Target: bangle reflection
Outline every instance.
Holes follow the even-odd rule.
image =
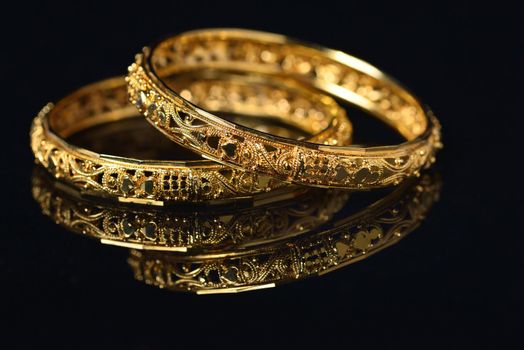
[[[424,174],[419,178],[405,181],[376,200],[376,191],[358,193],[366,205],[355,207],[355,195],[345,191],[319,189],[266,195],[263,199],[241,204],[235,203],[212,206],[187,206],[159,208],[116,204],[94,198],[87,198],[66,185],[48,177],[43,169],[35,168],[33,179],[33,194],[43,213],[71,231],[98,239],[103,243],[130,248],[128,262],[136,279],[149,285],[176,291],[188,291],[200,294],[219,293],[231,293],[272,287],[284,283],[324,274],[363,259],[397,242],[420,225],[439,196],[441,185],[440,177],[432,173]]]

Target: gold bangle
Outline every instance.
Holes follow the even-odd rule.
[[[425,174],[419,179],[406,181],[392,193],[358,213],[334,223],[334,229],[310,235],[301,236],[294,241],[278,244],[240,257],[216,258],[197,258],[190,256],[178,256],[166,253],[131,250],[128,261],[136,279],[150,285],[175,291],[190,291],[198,294],[231,293],[270,288],[283,283],[326,274],[368,257],[396,243],[419,226],[439,196],[441,185],[439,177]]]
[[[34,120],[31,129],[31,146],[36,160],[55,176],[73,184],[86,191],[115,198],[119,201],[146,204],[162,205],[170,201],[208,201],[244,197],[281,187],[283,183],[267,176],[244,172],[208,160],[174,161],[141,160],[96,153],[69,143],[64,139],[77,132],[98,125],[137,116],[136,109],[128,103],[124,78],[115,78],[86,86],[60,101],[56,106],[46,105]],[[252,116],[273,117],[313,135],[312,140],[331,142],[335,140],[345,143],[351,141],[347,136],[347,129],[350,125],[343,110],[332,99],[297,85],[292,86],[273,77],[254,81],[243,77],[223,74],[218,76],[190,79],[185,90],[197,101],[216,111],[236,112]],[[290,115],[289,108],[300,106],[316,123],[307,123]],[[221,102],[229,95],[235,95],[239,101]],[[156,113],[158,118],[162,118],[161,113]]]
[[[143,250],[152,250],[189,253],[194,257],[204,252],[206,257],[225,257],[243,255],[265,245],[308,233],[329,221],[345,204],[349,195],[348,191],[334,190],[308,190],[298,187],[294,187],[256,195],[254,201],[239,208],[236,204],[211,206],[207,207],[205,212],[195,211],[195,207],[179,206],[174,210],[145,206],[114,205],[99,198],[85,196],[73,187],[53,179],[40,167],[35,167],[32,179],[32,194],[44,214],[49,217],[56,223],[75,233],[100,240],[104,244]]]
[[[235,168],[268,175],[280,180],[301,185],[358,189],[381,187],[398,183],[407,177],[418,175],[420,170],[434,162],[436,150],[441,148],[439,124],[433,113],[398,83],[371,65],[342,52],[302,43],[280,35],[239,29],[209,29],[184,33],[167,39],[150,48],[146,47],[130,67],[127,79],[130,100],[149,121],[174,141],[208,158]],[[271,136],[224,120],[192,104],[184,94],[175,92],[162,79],[166,75],[182,71],[209,68],[268,74],[291,77],[347,102],[362,108],[397,130],[407,141],[396,146],[364,147],[314,143]],[[159,120],[158,111],[169,114],[169,123]],[[210,137],[219,138],[218,147],[213,147],[208,141]]]

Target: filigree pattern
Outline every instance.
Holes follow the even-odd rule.
[[[204,154],[211,159],[236,168],[269,175],[284,181],[305,185],[353,188],[371,188],[400,183],[404,178],[419,174],[420,170],[434,162],[436,150],[440,148],[440,126],[431,111],[425,109],[405,90],[374,68],[356,59],[338,52],[326,50],[322,51],[297,44],[269,34],[237,30],[207,30],[183,34],[168,39],[152,49],[145,48],[143,54],[137,55],[136,62],[129,67],[128,90],[131,101],[148,120],[177,143]],[[188,103],[179,95],[162,84],[159,77],[176,72],[210,67],[216,69],[231,69],[250,72],[264,72],[296,78],[368,110],[395,128],[410,141],[401,145],[382,148],[339,148],[303,142],[299,143],[272,137],[229,123]],[[156,113],[160,109],[169,116],[166,121],[161,121]],[[339,125],[340,132],[346,129],[344,125]]]
[[[208,208],[208,214],[180,209],[176,211],[129,208],[111,205],[97,201],[72,197],[64,192],[54,189],[54,183],[41,171],[35,171],[33,178],[33,196],[41,207],[43,213],[59,224],[74,232],[122,246],[139,247],[151,250],[196,251],[204,249],[208,251],[227,248],[231,250],[242,250],[304,234],[329,221],[344,205],[349,193],[338,190],[326,190],[299,191],[293,201],[288,200],[282,201],[278,195],[274,202],[267,198],[268,204],[240,210],[234,206]]]
[[[427,175],[414,183],[401,189],[359,213],[347,219],[333,229],[302,237],[285,244],[280,244],[240,257],[213,259],[202,259],[187,257],[178,257],[168,254],[131,251],[129,263],[137,280],[159,287],[180,291],[191,291],[199,293],[208,293],[235,292],[256,289],[329,272],[369,256],[397,242],[418,226],[440,195],[440,181]]]
[[[139,203],[162,204],[166,201],[204,201],[249,196],[281,187],[283,183],[270,177],[227,167],[210,161],[147,161],[102,155],[70,145],[62,138],[94,125],[134,116],[137,111],[127,102],[124,78],[116,78],[85,87],[62,101],[55,108],[51,105],[44,107],[33,122],[31,130],[31,146],[37,161],[56,177],[71,183],[82,189],[126,201],[133,201]],[[308,98],[311,93],[303,89],[285,90],[271,86],[231,84],[219,81],[201,82],[186,87],[187,92],[194,95],[199,102],[211,103],[217,99],[206,100],[213,91],[220,90],[225,94],[243,92],[239,95],[245,100],[250,96],[255,105],[240,102],[230,106],[228,110],[237,111],[238,106],[249,107],[252,114],[256,114],[266,102],[276,104],[280,101],[290,104],[295,104]],[[328,103],[322,102],[322,98],[317,96],[303,111],[315,115],[320,112],[324,118],[314,117],[326,124],[338,110],[330,99]],[[314,137],[321,140],[331,140],[332,135],[331,126],[320,123],[316,128],[319,132]],[[288,114],[285,109],[277,109],[275,115],[283,120]],[[163,119],[160,107],[155,114],[158,118]],[[302,128],[310,131],[316,129],[302,124]],[[216,108],[225,108],[226,104],[220,104]],[[255,89],[264,93],[254,95]],[[265,115],[271,111],[262,111]],[[200,136],[191,134],[191,138]],[[227,145],[222,145],[227,152]]]

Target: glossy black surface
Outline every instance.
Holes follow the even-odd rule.
[[[0,341],[14,340],[21,348],[33,348],[45,341],[59,347],[75,348],[92,342],[103,347],[142,349],[208,345],[213,346],[264,344],[270,346],[285,344],[296,349],[304,345],[387,347],[415,345],[419,348],[488,345],[500,345],[518,337],[522,324],[523,296],[521,200],[522,177],[513,164],[523,157],[513,154],[522,142],[521,132],[522,76],[522,31],[515,13],[492,8],[481,11],[464,2],[403,9],[394,4],[373,8],[374,16],[343,3],[288,4],[281,2],[243,2],[236,10],[220,2],[210,4],[203,2],[161,4],[147,2],[132,10],[130,4],[34,5],[18,4],[3,13],[15,21],[3,21],[4,50],[0,70],[2,78],[2,197],[4,201],[0,261],[2,285]],[[439,153],[437,165],[444,181],[441,197],[419,229],[398,244],[366,260],[320,278],[310,279],[272,289],[235,295],[203,296],[167,292],[135,282],[126,261],[127,251],[70,234],[43,216],[30,194],[30,179],[33,162],[28,143],[29,121],[47,101],[55,101],[84,84],[123,73],[141,47],[163,35],[195,28],[215,26],[243,27],[278,32],[342,50],[369,61],[400,80],[433,108],[443,125],[445,149]],[[375,124],[354,116],[355,133],[374,135]]]

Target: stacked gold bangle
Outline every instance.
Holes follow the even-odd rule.
[[[152,124],[174,141],[197,152],[205,157],[234,168],[267,175],[286,182],[310,186],[358,189],[380,187],[398,183],[405,178],[419,174],[420,170],[435,161],[435,152],[440,146],[440,126],[432,112],[403,87],[371,65],[341,52],[304,44],[279,35],[236,29],[213,29],[186,33],[166,39],[150,48],[146,47],[129,68],[128,89],[131,101]],[[292,140],[269,135],[225,121],[193,104],[187,99],[190,95],[176,92],[163,81],[164,76],[185,70],[206,68],[234,70],[251,74],[263,73],[291,77],[319,90],[364,109],[397,130],[407,141],[399,145],[379,147],[360,147]],[[217,148],[210,144],[208,139],[219,137]],[[159,114],[169,114],[169,123],[159,119]]]
[[[438,195],[439,181],[421,171],[435,162],[436,152],[442,147],[439,122],[430,109],[399,83],[368,63],[339,51],[297,41],[280,35],[239,29],[205,29],[175,35],[143,49],[129,67],[127,76],[109,79],[83,87],[57,103],[46,105],[34,119],[31,128],[31,147],[37,163],[46,170],[36,170],[33,180],[33,195],[45,214],[71,231],[98,239],[103,243],[132,249],[129,262],[137,279],[160,287],[201,293],[251,290],[330,271],[358,260],[395,242],[418,225]],[[400,144],[379,146],[352,145],[353,126],[341,104],[359,108],[391,127],[406,140]],[[342,214],[351,191],[386,187],[399,184],[391,193],[354,215]],[[143,130],[124,129],[120,137],[103,141],[103,127],[143,120],[149,122]],[[160,156],[154,150],[163,142],[166,151]],[[127,154],[129,149],[142,150],[134,155]],[[78,135],[88,135],[80,144]]]

